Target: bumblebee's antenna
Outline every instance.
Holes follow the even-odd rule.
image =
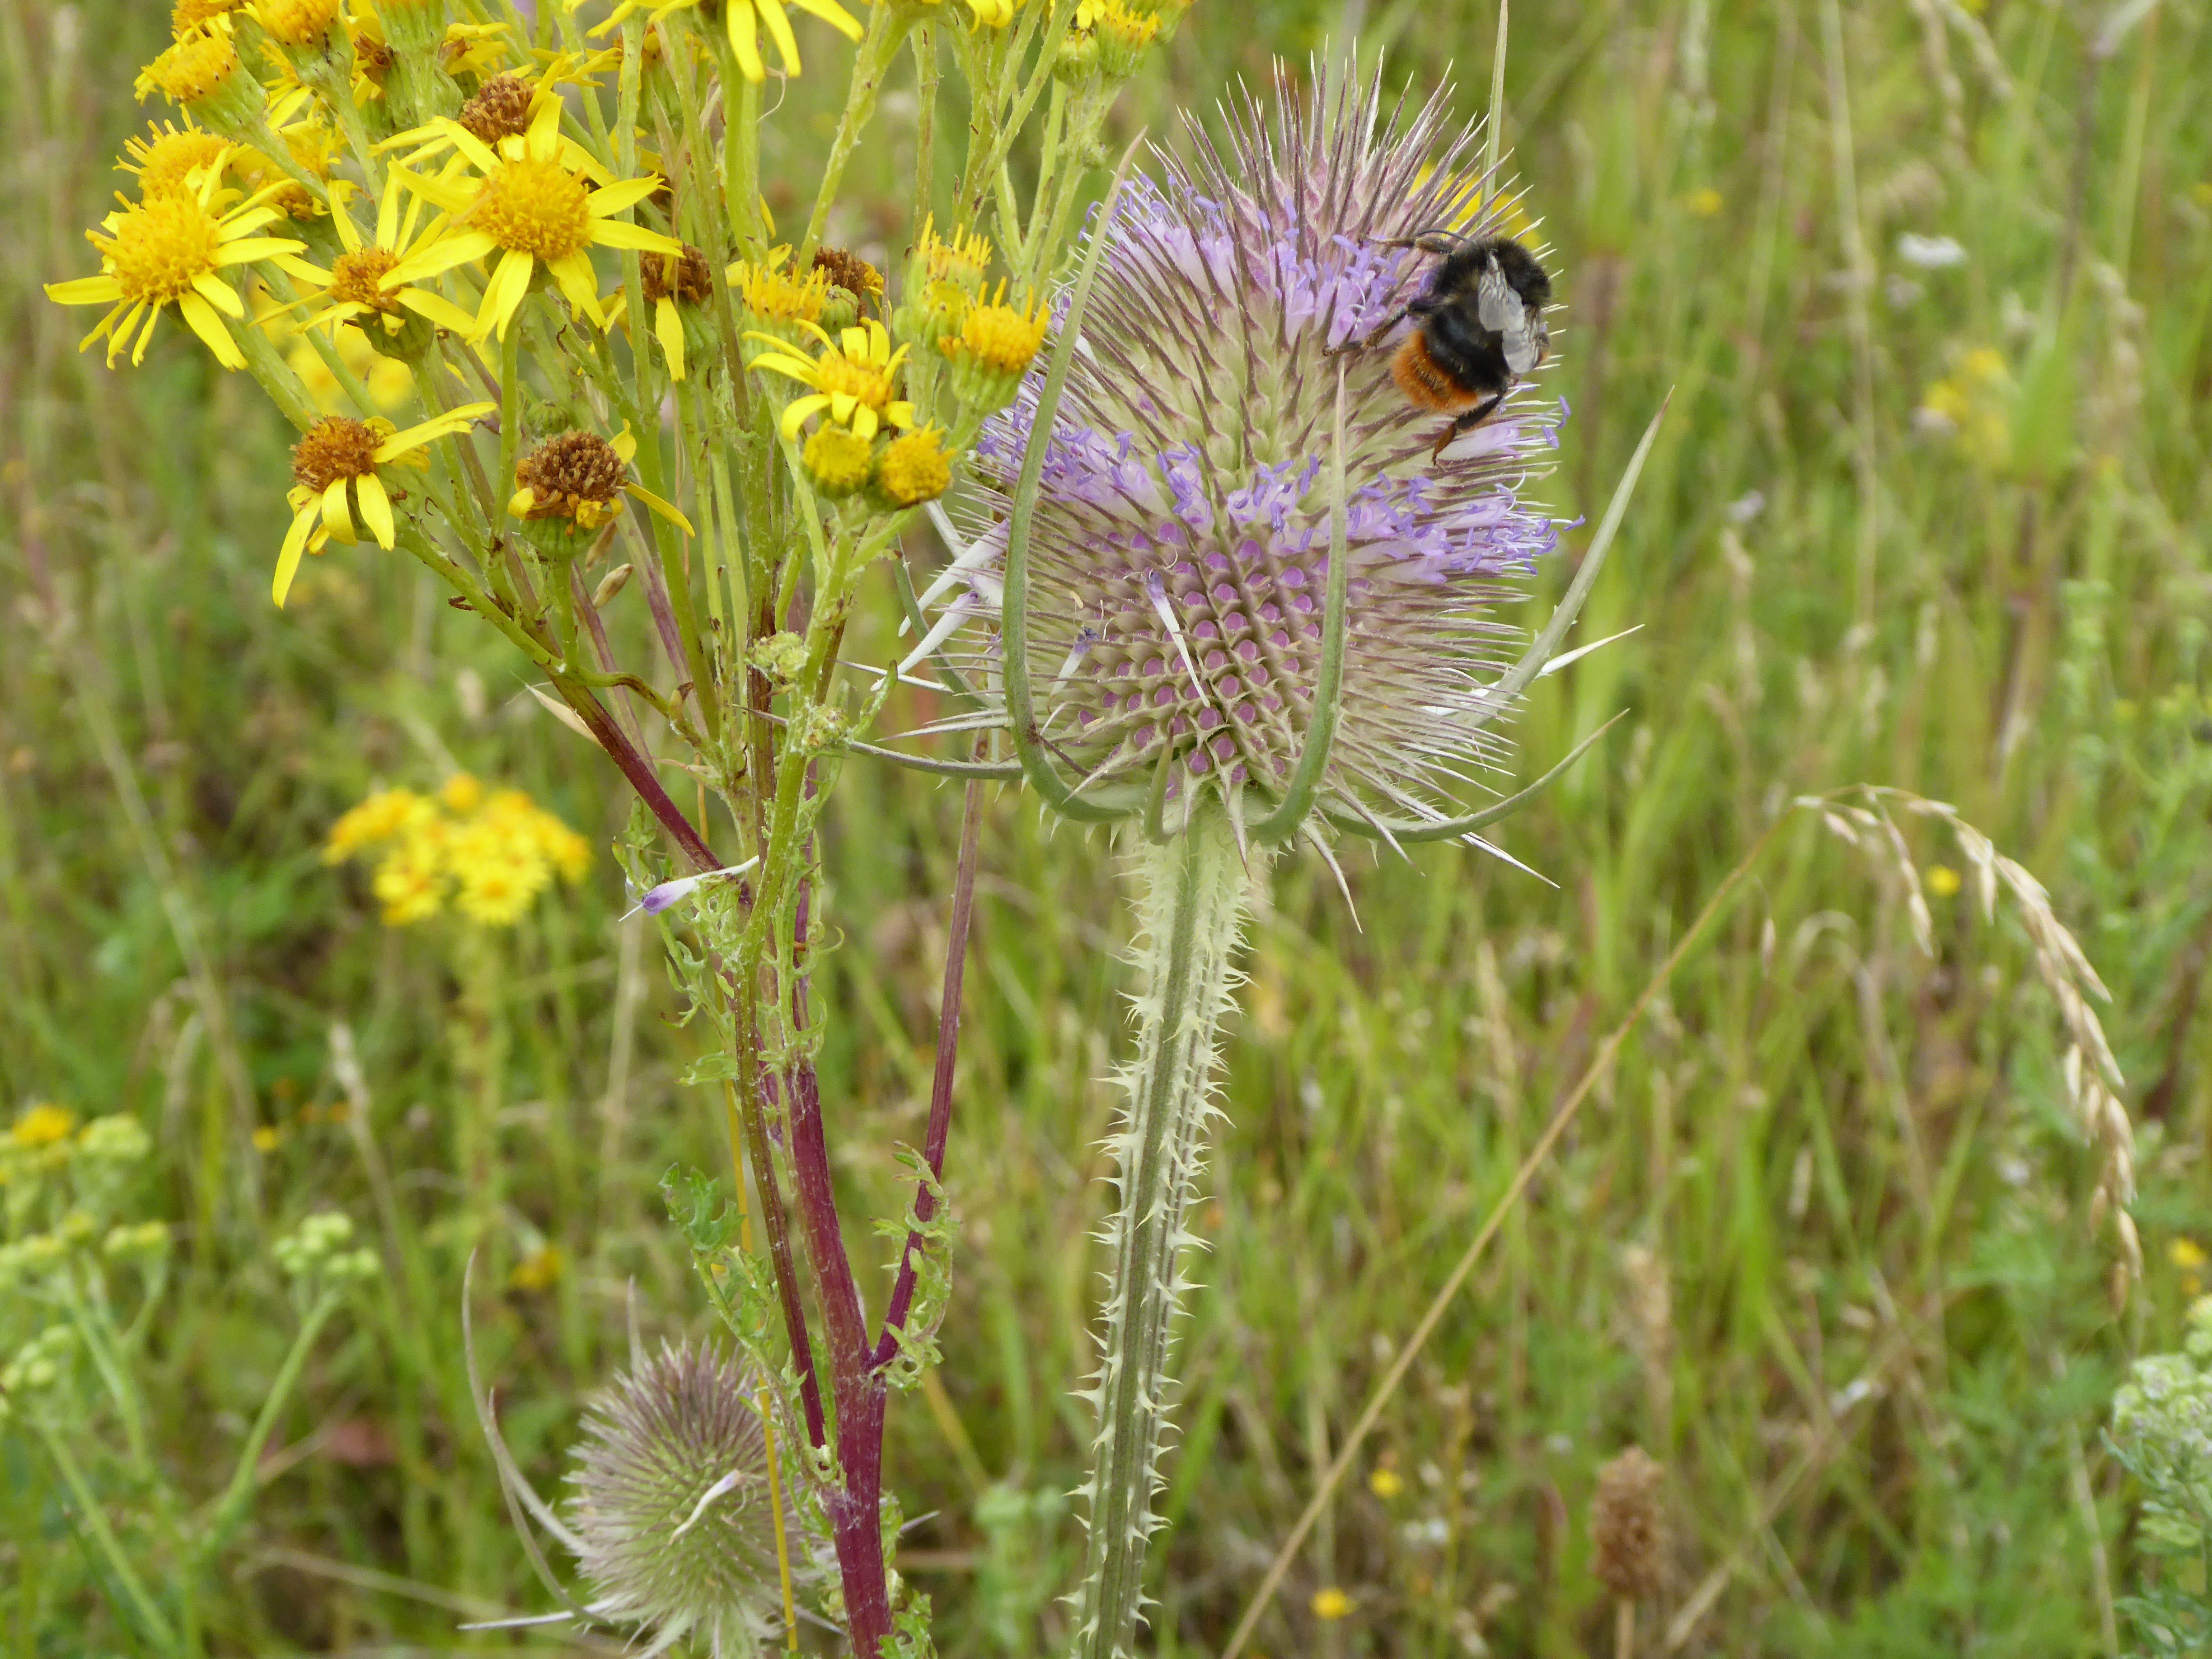
[[[1508,30],[1509,0],[1499,0],[1490,104],[1486,124],[1484,187],[1490,206],[1495,206],[1500,194],[1498,173],[1500,162],[1500,148]]]

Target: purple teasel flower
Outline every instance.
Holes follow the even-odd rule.
[[[1157,833],[1184,823],[1209,793],[1273,842],[1312,828],[1305,802],[1338,828],[1406,841],[1463,833],[1501,811],[1461,817],[1449,788],[1506,753],[1492,726],[1549,658],[1595,570],[1587,568],[1533,653],[1514,664],[1497,608],[1557,541],[1559,525],[1522,499],[1556,449],[1565,405],[1518,387],[1492,420],[1436,452],[1442,416],[1413,405],[1392,381],[1391,349],[1413,324],[1364,343],[1425,287],[1436,256],[1390,244],[1435,229],[1498,234],[1497,193],[1475,158],[1477,128],[1452,123],[1441,93],[1413,114],[1383,109],[1380,81],[1297,92],[1279,81],[1271,109],[1247,94],[1228,109],[1225,151],[1194,127],[1194,167],[1158,155],[1161,180],[1131,179],[1088,232],[1095,271],[1039,470],[1026,551],[1027,601],[1018,621],[1000,617],[1009,533],[1048,371],[1041,359],[1010,407],[987,422],[975,447],[981,481],[943,518],[958,556],[925,599],[959,592],[923,645],[934,647],[973,617],[999,618],[1026,651],[1008,662],[999,635],[958,653],[981,676],[1029,677],[1034,715],[1021,731],[1022,686],[1007,686],[1017,735],[1075,775],[1054,803],[1085,818],[1151,814]],[[1332,719],[1322,694],[1340,375],[1345,562],[1340,679]]]

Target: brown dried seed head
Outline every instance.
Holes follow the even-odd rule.
[[[548,441],[523,458],[516,468],[517,487],[532,490],[535,501],[528,515],[532,518],[556,516],[574,517],[582,504],[607,505],[622,491],[628,466],[611,444],[595,434],[573,430]]]
[[[817,250],[813,257],[814,268],[825,273],[832,286],[843,289],[862,301],[883,294],[883,277],[871,264],[848,251],[826,246]]]
[[[374,453],[382,441],[380,434],[364,422],[348,417],[333,416],[323,418],[307,430],[291,451],[295,482],[320,494],[338,480],[362,477],[376,471]]]
[[[1668,1533],[1662,1496],[1665,1467],[1633,1445],[1601,1468],[1590,1519],[1594,1574],[1617,1601],[1637,1601],[1654,1599],[1663,1587]]]
[[[532,89],[528,82],[513,75],[501,74],[483,83],[481,89],[463,104],[457,118],[462,127],[488,145],[495,145],[501,137],[523,134],[527,130]]]
[[[647,254],[642,261],[642,285],[647,301],[652,304],[670,297],[701,304],[711,295],[714,275],[709,263],[701,249],[686,243],[681,255]]]

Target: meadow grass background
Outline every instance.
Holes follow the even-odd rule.
[[[1785,829],[1707,944],[1684,963],[1575,1125],[1389,1410],[1289,1577],[1257,1644],[1273,1658],[1612,1650],[1611,1607],[1588,1570],[1595,1466],[1631,1441],[1668,1464],[1667,1604],[1641,1626],[1644,1652],[1927,1656],[2117,1650],[2113,1601],[2140,1579],[2126,1488],[2098,1439],[2127,1358],[2176,1344],[2190,1252],[2211,1241],[2204,1021],[2197,1017],[2212,915],[2212,710],[2205,689],[2212,81],[2203,1],[2105,7],[2044,0],[1523,4],[1506,73],[1510,138],[1565,299],[1550,384],[1570,400],[1553,502],[1591,519],[1669,387],[1673,409],[1579,638],[1643,631],[1540,684],[1519,724],[1524,777],[1625,708],[1629,717],[1501,843],[1556,886],[1462,848],[1347,861],[1358,920],[1310,860],[1286,863],[1255,929],[1205,1231],[1168,1509],[1177,1522],[1157,1563],[1162,1654],[1216,1650],[1341,1435],[1553,1106],[1708,896],[1793,795],[1860,780],[1952,802],[2046,883],[2114,994],[2105,1012],[2139,1133],[2147,1270],[2116,1307],[2113,1240],[2087,1214],[2098,1158],[2070,1127],[2056,1025],[2015,924],[1987,925],[1936,868],[1959,860],[1933,836],[1912,847],[1931,886],[1937,955],[1915,951],[1897,883],[1808,817]],[[625,1346],[626,1286],[649,1334],[705,1328],[655,1182],[672,1162],[719,1167],[719,1112],[678,1086],[691,1042],[610,858],[508,934],[386,929],[319,839],[379,781],[433,787],[455,766],[526,788],[603,847],[625,819],[619,781],[548,717],[495,643],[372,547],[319,561],[286,614],[269,605],[287,435],[244,375],[224,375],[174,326],[137,372],[72,355],[87,313],[64,313],[37,284],[89,270],[131,79],[165,37],[166,9],[0,0],[0,1105],[131,1113],[155,1137],[129,1216],[172,1224],[177,1255],[145,1365],[154,1462],[167,1485],[134,1475],[112,1421],[82,1425],[83,1456],[106,1515],[157,1581],[176,1531],[169,1491],[203,1500],[222,1480],[293,1328],[270,1243],[319,1208],[345,1211],[389,1269],[318,1343],[249,1527],[220,1562],[210,1647],[225,1652],[425,1652],[577,1644],[558,1633],[461,1636],[457,1620],[547,1605],[513,1535],[465,1396],[458,1344],[461,1264],[479,1233],[477,1339],[511,1443],[541,1489]],[[1103,1082],[1121,1047],[1122,920],[1111,851],[1007,793],[990,804],[948,1186],[964,1226],[940,1390],[905,1398],[892,1418],[890,1483],[915,1516],[903,1564],[939,1608],[945,1653],[1048,1651],[1080,1535],[1068,1504],[1087,1435],[1070,1396],[1098,1266]],[[893,1139],[918,1140],[926,1098],[958,795],[856,761],[836,797],[823,1061],[834,1144],[862,1258],[866,1215],[898,1213]],[[1455,0],[1200,2],[1116,130],[1169,131],[1238,77],[1353,32],[1418,98],[1455,65],[1464,109],[1490,78],[1492,13]],[[47,1459],[0,1431],[0,1650],[22,1656],[133,1650]],[[804,200],[840,88],[823,73],[793,85],[765,167],[773,201]],[[879,256],[911,149],[896,88],[839,229]],[[850,655],[890,651],[888,599],[854,626]],[[489,1126],[495,1182],[465,1189],[470,1125]],[[1915,267],[1899,239],[1949,236],[1962,264]],[[1321,1620],[1316,1591],[1342,1589],[1349,1616]]]

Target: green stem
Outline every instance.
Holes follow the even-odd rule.
[[[1267,853],[1255,848],[1249,874],[1225,816],[1217,805],[1200,811],[1186,833],[1159,845],[1133,836],[1141,888],[1138,1056],[1121,1078],[1127,1103],[1110,1143],[1121,1199],[1105,1237],[1113,1253],[1101,1340],[1101,1361],[1091,1394],[1099,1425],[1086,1484],[1089,1539],[1073,1650],[1078,1659],[1134,1659],[1146,1547],[1161,1523],[1152,1503],[1164,1481],[1158,1465],[1176,1384],[1168,1366],[1174,1319],[1184,1285],[1178,1262],[1191,1236],[1183,1224],[1203,1157],[1219,1021],[1231,1000],[1231,961],[1240,943],[1249,882],[1264,872]]]
[[[240,1454],[229,1482],[204,1528],[199,1530],[194,1553],[202,1564],[212,1559],[241,1523],[253,1495],[260,1457],[298,1381],[316,1337],[342,1300],[336,1291],[325,1289],[310,1309],[273,1382]]]
[[[793,261],[793,270],[804,273],[808,268],[825,228],[829,211],[841,185],[843,173],[860,135],[872,119],[883,77],[903,37],[910,19],[902,8],[886,3],[872,7],[866,33],[858,50],[847,99],[806,230]]]
[[[164,1618],[122,1548],[96,1498],[61,1437],[43,1419],[34,1419],[36,1430],[81,1512],[82,1522],[124,1591],[140,1622],[158,1647],[171,1653],[179,1651],[178,1638],[167,1620]]]

